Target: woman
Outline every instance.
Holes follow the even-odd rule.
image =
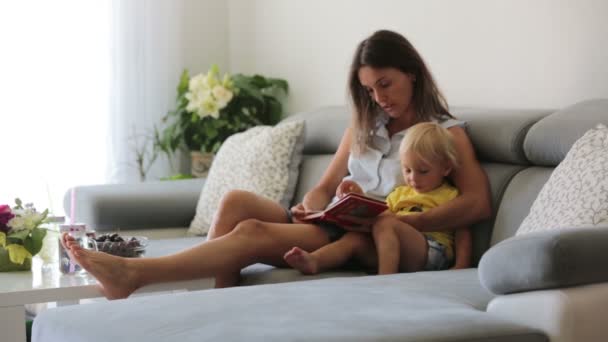
[[[245,191],[233,191],[223,196],[206,243],[167,257],[127,259],[81,249],[65,234],[62,241],[70,250],[73,258],[99,281],[104,293],[109,299],[126,297],[136,289],[147,284],[216,276],[216,287],[237,286],[241,269],[256,262],[286,267],[283,255],[294,246],[310,251],[317,249],[340,237],[343,232],[340,228],[300,223],[297,219],[309,211],[323,209],[332,199],[338,186],[346,176],[360,185],[366,193],[383,198],[397,186],[403,183],[400,171],[398,148],[401,137],[406,129],[416,123],[424,121],[437,121],[452,132],[461,164],[451,175],[451,179],[462,195],[437,208],[415,216],[406,216],[398,223],[400,239],[412,239],[421,242],[401,252],[407,264],[402,267],[408,271],[420,270],[424,265],[428,248],[420,231],[431,230],[451,230],[468,225],[491,215],[489,188],[486,176],[476,159],[470,140],[458,121],[452,119],[444,99],[419,54],[404,37],[394,32],[384,30],[376,32],[358,45],[350,70],[349,85],[351,98],[355,112],[351,127],[347,128],[334,157],[318,184],[305,195],[301,203],[288,210],[276,203]],[[365,264],[374,265],[376,258],[372,239],[366,239],[369,245],[356,257]]]

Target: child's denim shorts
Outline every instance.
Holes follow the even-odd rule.
[[[445,246],[437,242],[434,238],[430,236],[425,234],[428,246],[427,262],[424,269],[428,271],[433,271],[444,270],[450,267],[451,261],[447,255]]]

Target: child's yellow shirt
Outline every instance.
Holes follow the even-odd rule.
[[[441,186],[431,191],[423,193],[419,193],[413,188],[407,185],[397,187],[387,196],[386,201],[390,211],[399,216],[419,213],[438,206],[453,199],[458,196],[459,192],[456,188],[447,183],[443,183]],[[442,231],[440,232],[426,232],[422,234],[430,236],[445,247],[448,258],[452,259],[454,255],[454,233]]]

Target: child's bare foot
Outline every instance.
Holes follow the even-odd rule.
[[[109,299],[115,299],[126,298],[139,287],[137,283],[137,277],[134,271],[130,270],[127,264],[127,259],[111,255],[106,253],[87,250],[83,248],[72,238],[68,236],[63,236],[62,241],[71,259],[73,260],[95,277],[99,283],[102,293]]]
[[[318,271],[318,263],[314,256],[298,247],[294,247],[284,255],[284,260],[292,267],[300,271],[301,273],[309,275],[316,274]]]

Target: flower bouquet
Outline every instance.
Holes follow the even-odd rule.
[[[155,148],[167,154],[170,160],[173,153],[182,148],[186,149],[192,152],[212,155],[216,153],[222,144],[230,135],[240,132],[257,125],[273,125],[279,122],[283,116],[282,102],[288,91],[288,85],[285,80],[274,78],[267,78],[259,75],[249,76],[238,74],[220,76],[218,67],[214,65],[207,73],[203,73],[190,77],[188,70],[183,71],[177,89],[177,108],[169,112],[163,119],[163,130],[155,129]]]
[[[47,221],[48,209],[41,213],[36,211],[33,204],[29,204],[23,205],[20,199],[15,200],[16,205],[12,208],[8,205],[0,205],[0,272],[24,270],[31,270],[32,257],[41,250],[46,233],[46,229],[41,227]]]

